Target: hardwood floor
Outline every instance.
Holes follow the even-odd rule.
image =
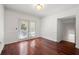
[[[75,44],[69,42],[63,41],[62,41],[59,43],[54,42],[40,37],[39,38],[31,39],[32,40],[18,42],[6,45],[5,46],[1,54],[4,55],[78,55],[79,53],[79,49],[77,49],[75,48]]]

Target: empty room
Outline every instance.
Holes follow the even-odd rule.
[[[0,4],[0,55],[79,55],[79,4]]]

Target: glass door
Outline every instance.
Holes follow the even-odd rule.
[[[29,21],[29,38],[34,38],[36,35],[36,26],[35,21]]]
[[[23,20],[19,22],[19,39],[23,39],[21,40],[26,39],[24,40],[28,39],[35,38],[36,34],[36,25],[35,21],[31,21],[27,20],[29,21],[25,20]]]
[[[20,39],[28,39],[28,21],[24,20],[20,21],[20,22],[19,26],[20,25],[19,38]]]

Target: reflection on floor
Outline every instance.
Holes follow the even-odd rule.
[[[31,39],[32,40],[18,42],[6,45],[5,46],[1,54],[4,55],[74,55],[79,54],[79,49],[76,49],[75,46],[74,48],[75,44],[68,42],[62,41],[59,43],[54,42],[40,37],[39,38]]]

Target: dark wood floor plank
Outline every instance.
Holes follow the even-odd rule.
[[[79,53],[79,49],[77,49],[75,48],[75,44],[69,42],[63,41],[62,41],[59,43],[48,40],[44,38],[38,37],[40,38],[36,38],[29,40],[27,40],[23,41],[10,44],[6,45],[5,46],[1,54],[4,55],[78,55]]]

